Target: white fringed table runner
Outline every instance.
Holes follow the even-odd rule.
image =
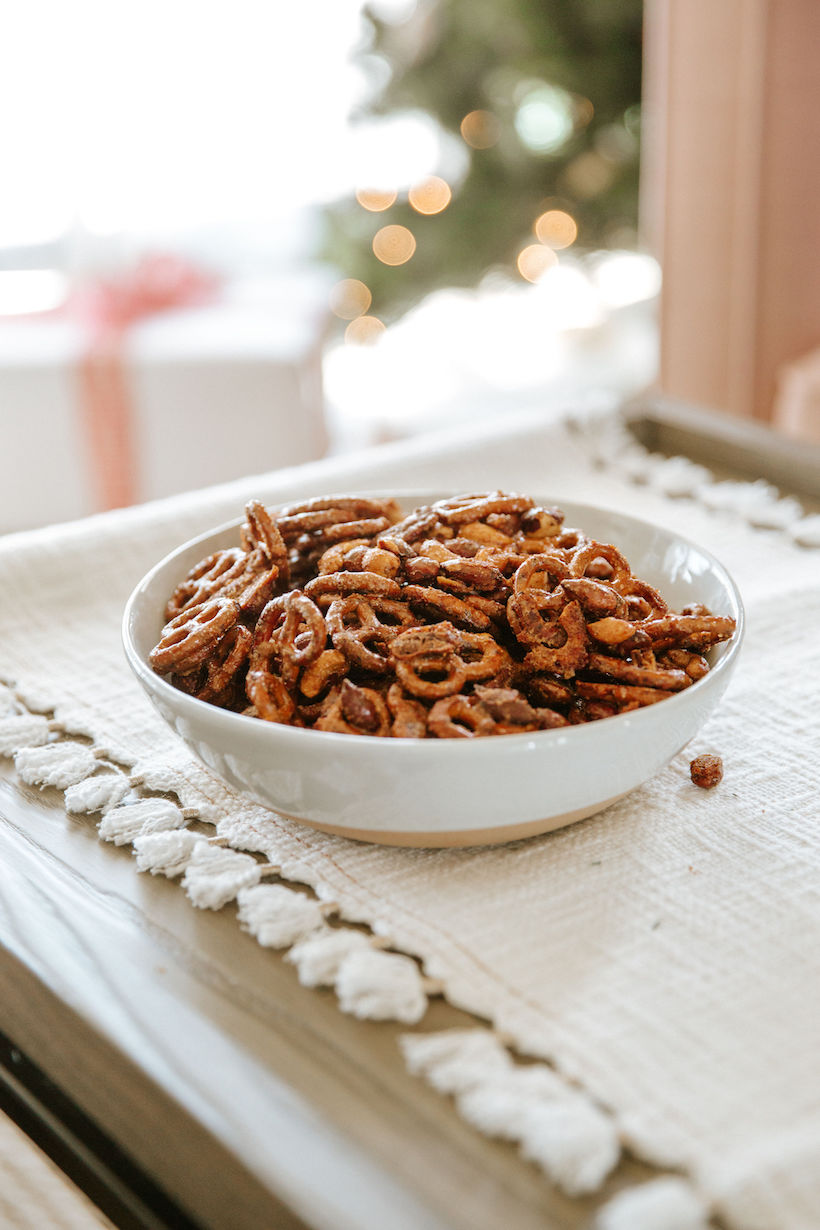
[[[24,780],[60,785],[71,811],[101,813],[100,836],[136,846],[137,868],[181,875],[193,904],[214,909],[236,899],[239,922],[269,946],[287,947],[307,985],[335,984],[342,1008],[363,1015],[421,1021],[431,984],[420,977],[413,956],[451,1002],[484,1019],[473,1032],[407,1035],[406,1062],[455,1101],[463,1115],[485,1131],[512,1139],[567,1191],[597,1188],[626,1144],[642,1158],[682,1173],[617,1197],[600,1219],[605,1230],[693,1230],[714,1212],[736,1230],[816,1230],[820,1220],[820,560],[817,523],[759,484],[721,484],[683,458],[665,462],[628,443],[615,417],[556,423],[528,415],[483,429],[467,444],[458,433],[314,464],[69,525],[0,539],[0,680],[0,753],[14,754]],[[134,584],[160,557],[189,537],[240,514],[246,499],[283,500],[331,491],[422,488],[473,490],[489,486],[600,504],[669,526],[712,550],[735,575],[747,606],[750,626],[738,673],[717,713],[693,743],[647,785],[589,821],[537,839],[481,850],[395,850],[333,838],[278,817],[231,792],[194,760],[151,709],[124,662],[119,631],[123,605]],[[691,756],[708,750],[724,757],[724,782],[712,792],[693,788],[687,772]],[[317,899],[265,882],[261,865],[240,850],[265,854],[284,879],[310,885]],[[194,815],[216,825],[227,850],[185,827]],[[382,943],[377,946],[343,922],[366,923]],[[546,1063],[513,1063],[511,1051]]]

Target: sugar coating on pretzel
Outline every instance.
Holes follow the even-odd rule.
[[[322,496],[272,510],[256,499],[249,502],[237,546],[207,556],[182,578],[166,603],[166,624],[150,657],[152,668],[190,696],[259,719],[333,733],[399,738],[473,738],[545,730],[605,719],[662,701],[689,687],[709,671],[708,651],[734,634],[735,622],[695,604],[675,614],[654,587],[635,575],[621,550],[564,524],[563,513],[522,494],[493,491],[456,495],[403,513],[396,499],[367,496]]]

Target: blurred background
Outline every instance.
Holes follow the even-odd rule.
[[[70,518],[360,446],[538,406],[553,414],[578,401],[622,398],[651,385],[658,373],[660,265],[638,227],[645,14],[641,0],[315,0],[287,7],[254,0],[204,6],[191,0],[145,0],[139,7],[102,0],[30,0],[6,15],[0,95],[0,532]]]

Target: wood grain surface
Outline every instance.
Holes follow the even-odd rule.
[[[0,1113],[0,1225],[5,1230],[32,1230],[36,1227],[47,1227],[51,1230],[113,1230],[110,1223],[90,1202],[49,1160],[10,1119]]]
[[[486,1139],[458,1117],[450,1101],[407,1073],[398,1048],[399,1024],[360,1022],[341,1013],[332,992],[304,989],[282,955],[262,948],[238,928],[233,905],[217,913],[194,910],[175,882],[137,874],[130,851],[99,842],[93,819],[68,817],[58,792],[31,790],[18,784],[7,759],[0,761],[0,1028],[201,1227],[237,1230],[306,1225],[325,1230],[479,1230],[579,1230],[590,1225],[595,1207],[616,1189],[652,1172],[627,1158],[597,1200],[569,1200],[553,1189],[537,1167],[522,1160],[512,1146]],[[477,1022],[436,999],[418,1029],[425,1031]]]

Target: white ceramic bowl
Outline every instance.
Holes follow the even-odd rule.
[[[238,521],[193,539],[162,560],[136,587],[124,611],[123,638],[128,661],[159,713],[207,766],[227,782],[275,811],[329,832],[382,843],[412,846],[451,846],[495,843],[542,833],[588,817],[646,781],[688,743],[721,698],[737,660],[743,633],[743,606],[736,586],[722,565],[705,550],[668,531],[615,512],[562,501],[567,526],[577,526],[596,539],[615,544],[628,559],[635,574],[657,588],[675,611],[692,602],[738,621],[733,639],[713,649],[711,672],[690,687],[657,704],[627,714],[567,728],[471,740],[391,739],[306,730],[267,722],[220,709],[180,692],[151,670],[147,656],[159,638],[166,599],[195,563],[214,551],[238,544]],[[441,497],[437,494],[419,493],[401,499],[408,509]]]

